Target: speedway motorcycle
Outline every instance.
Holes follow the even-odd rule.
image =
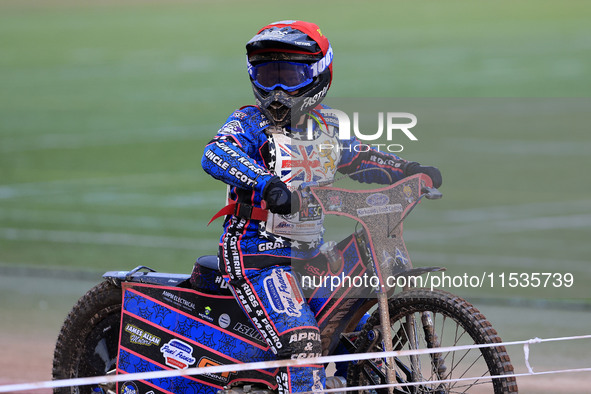
[[[273,291],[279,295],[289,287],[303,289],[302,302],[308,302],[318,321],[324,355],[427,349],[465,345],[501,343],[501,339],[483,315],[468,302],[445,291],[415,287],[420,277],[443,269],[436,267],[413,268],[402,235],[404,219],[421,200],[442,197],[426,175],[417,174],[385,187],[371,190],[352,190],[309,184],[302,189],[305,201],[329,214],[348,217],[358,222],[354,233],[340,242],[328,242],[323,245],[320,257],[304,264],[291,279],[301,284],[275,282]],[[68,315],[57,339],[53,363],[53,379],[61,379],[177,369],[276,360],[275,356],[234,298],[219,271],[217,256],[203,256],[198,259],[191,275],[160,273],[142,266],[129,271],[106,272],[103,281],[82,297]],[[353,361],[344,365],[327,365],[326,388],[356,387],[355,392],[384,393],[500,393],[517,392],[516,380],[511,377],[490,377],[513,374],[513,367],[504,347],[468,348],[457,354],[449,351]],[[275,394],[277,369],[243,370],[233,372],[141,380],[55,389],[56,393],[170,393]],[[372,278],[369,286],[355,286],[357,278]],[[477,377],[469,381],[452,381],[467,377]],[[396,387],[383,387],[398,382]]]

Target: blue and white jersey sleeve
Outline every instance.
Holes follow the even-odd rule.
[[[368,183],[389,184],[394,183],[404,178],[404,168],[407,161],[393,154],[382,152],[369,145],[363,143],[355,138],[349,140],[341,141],[342,156],[338,168],[339,173],[352,174],[351,177],[359,182]]]
[[[262,146],[267,143],[267,137],[262,130],[268,126],[268,121],[261,116],[259,110],[253,110],[254,107],[248,107],[236,111],[231,115],[215,136],[205,148],[201,163],[204,170],[213,177],[239,189],[256,191],[258,196],[262,195],[265,186],[273,176],[265,166],[261,151]]]

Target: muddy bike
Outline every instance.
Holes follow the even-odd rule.
[[[468,302],[447,292],[413,287],[422,275],[443,269],[438,267],[413,268],[402,235],[403,220],[422,199],[438,199],[441,195],[426,175],[417,174],[385,187],[359,191],[309,184],[304,188],[304,209],[321,209],[327,214],[349,217],[359,224],[355,232],[341,241],[324,243],[321,256],[302,265],[295,275],[284,276],[286,286],[278,286],[274,291],[302,291],[302,302],[308,302],[318,321],[324,355],[429,349],[468,345],[501,343],[500,337],[483,315]],[[57,340],[53,364],[54,379],[154,371],[275,360],[275,355],[234,299],[219,271],[217,256],[203,256],[197,260],[192,275],[159,273],[143,266],[130,271],[106,272],[103,281],[81,298],[67,317]],[[352,361],[346,365],[337,365],[337,374],[327,377],[326,388],[350,387],[361,393],[503,393],[518,392],[515,378],[501,376],[513,374],[513,368],[505,348],[496,346],[422,354],[403,355]],[[276,392],[276,369],[242,370],[232,372],[130,381],[56,389],[55,393],[212,393],[231,394],[248,393],[267,394]],[[344,278],[371,278],[370,286],[354,286]],[[316,280],[335,277],[344,279],[336,286],[334,281]],[[394,286],[404,277],[406,286]]]

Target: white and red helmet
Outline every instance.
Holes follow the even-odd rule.
[[[279,21],[263,27],[246,45],[248,70],[257,104],[270,121],[277,126],[285,126],[320,103],[327,93],[332,80],[332,67],[333,53],[330,43],[316,24],[302,21]]]

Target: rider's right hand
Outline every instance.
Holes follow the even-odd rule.
[[[299,193],[292,193],[288,188],[286,184],[281,181],[279,177],[275,176],[267,183],[263,192],[263,199],[266,201],[268,209],[273,213],[281,214],[285,215],[299,211],[300,203]]]
[[[405,176],[413,175],[419,173],[423,173],[429,176],[433,183],[433,187],[438,188],[442,185],[442,176],[440,171],[437,167],[429,166],[423,166],[416,162],[407,162],[403,170]]]

